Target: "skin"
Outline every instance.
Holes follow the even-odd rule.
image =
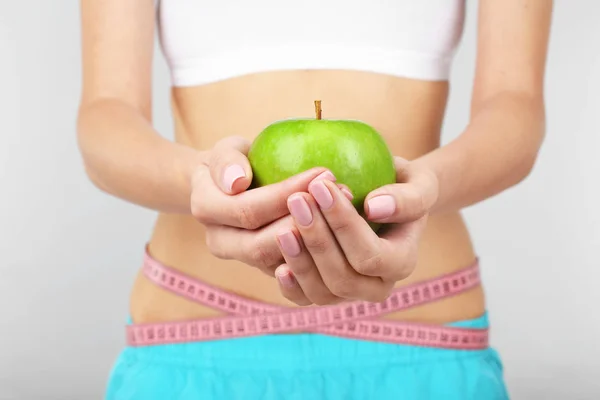
[[[552,8],[552,1],[526,0],[484,0],[479,3],[477,60],[469,123],[456,139],[440,148],[440,133],[449,89],[448,82],[431,82],[352,71],[287,71],[258,73],[196,87],[172,88],[175,142],[162,138],[152,127],[151,79],[155,29],[153,0],[82,0],[83,83],[77,130],[83,163],[90,180],[101,190],[125,201],[160,212],[147,248],[155,258],[187,274],[254,299],[287,306],[334,303],[356,299],[381,300],[393,288],[464,268],[477,257],[459,210],[494,196],[526,179],[534,164],[545,133],[543,84]],[[371,220],[390,224],[379,238],[350,205],[349,196],[323,168],[316,168],[277,184],[246,192],[253,176],[246,157],[250,141],[267,125],[279,119],[312,115],[314,99],[322,99],[327,118],[358,119],[367,122],[382,134],[396,158],[397,182],[368,194],[364,210]],[[160,290],[139,274],[131,293],[131,316],[136,323],[209,317],[219,313]],[[384,318],[441,323],[480,316],[486,308],[481,286],[459,296],[391,315]],[[384,196],[380,202],[393,205],[390,216],[376,217],[369,201]]]

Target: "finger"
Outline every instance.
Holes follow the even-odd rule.
[[[300,306],[306,306],[313,303],[306,296],[296,280],[291,270],[287,265],[283,264],[276,269],[275,273],[281,292],[285,298]]]
[[[252,230],[262,227],[284,216],[289,214],[286,203],[289,196],[293,193],[306,191],[310,182],[315,179],[335,179],[331,173],[325,169],[318,167],[306,171],[278,183],[246,191],[233,196],[223,193],[215,184],[212,178],[205,168],[203,174],[200,168],[194,179],[193,185],[194,189],[192,195],[192,213],[196,219],[206,225],[225,225]]]
[[[348,186],[347,186],[343,184],[337,184],[337,186],[348,200],[352,201],[354,197],[351,192]]]
[[[336,296],[346,299],[356,299],[372,301],[380,301],[386,298],[387,294],[385,284],[380,278],[372,276],[364,276],[360,274],[350,266],[343,251],[338,245],[335,237],[312,196],[319,198],[319,204],[330,203],[334,201],[327,194],[312,190],[312,195],[301,193],[293,194],[288,201],[288,205],[290,212],[293,217],[305,248],[310,254],[327,288]],[[309,185],[313,188],[326,184],[333,186],[347,203],[348,201],[335,185],[325,180],[320,180]],[[356,238],[359,242],[361,238]],[[292,269],[296,277],[296,272]]]
[[[382,272],[386,279],[394,282],[405,279],[411,275],[416,267],[418,258],[419,240],[426,226],[427,216],[417,220],[403,224],[394,224],[386,225],[386,229],[381,234],[382,253],[386,259],[395,260],[394,268]]]
[[[397,178],[400,183],[383,186],[369,193],[365,200],[365,214],[370,221],[378,223],[401,223],[417,220],[427,214],[429,210],[437,201],[438,191],[437,177],[428,170],[408,165],[401,159],[397,159],[396,163],[398,174]]]
[[[379,238],[364,219],[356,210],[349,199],[336,186],[323,181],[324,182],[314,182],[309,185],[309,191],[316,200],[322,214],[351,267],[360,274],[375,277],[383,273],[381,265],[389,261],[384,256]]]
[[[308,251],[302,247],[300,241],[293,230],[283,230],[277,236],[277,242],[289,269],[293,272],[295,279],[305,295],[312,303],[320,305],[333,304],[342,300],[333,294],[324,283],[319,271]]]
[[[389,292],[392,288],[391,283],[405,277],[405,266],[392,250],[391,245],[382,242],[378,235],[372,230],[364,218],[360,216],[346,195],[334,185],[324,181],[322,182],[314,182],[309,185],[309,191],[317,201],[322,214],[344,254],[350,266],[360,275],[380,278],[384,283],[384,292]]]
[[[294,223],[292,217],[288,215],[258,230],[249,230],[220,225],[208,226],[206,232],[206,243],[208,248],[212,255],[218,258],[228,260],[237,260],[251,266],[256,267],[268,275],[274,276],[275,268],[285,262],[275,236],[279,232],[293,229]]]
[[[210,158],[208,163],[212,179],[223,192],[229,194],[235,194],[246,190],[250,185],[252,181],[252,169],[248,160],[247,155],[250,145],[249,141],[241,137],[234,136],[228,137],[218,142],[210,152]]]

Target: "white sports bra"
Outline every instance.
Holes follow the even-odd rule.
[[[199,85],[257,72],[298,69],[334,69],[359,70],[425,80],[448,80],[452,60],[463,31],[465,8],[464,0],[253,0],[158,0],[158,22],[160,43],[170,69],[173,86],[186,86]]]

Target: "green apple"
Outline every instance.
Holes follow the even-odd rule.
[[[396,174],[393,157],[384,139],[374,128],[363,122],[356,120],[321,119],[321,101],[315,101],[316,118],[300,118],[277,121],[266,127],[254,140],[248,154],[248,158],[253,171],[253,187],[259,187],[279,182],[314,167],[326,167],[337,177],[337,183],[345,184],[354,196],[352,203],[359,213],[364,217],[364,200],[368,193],[382,186],[396,182]],[[379,228],[376,224],[370,224],[375,231]]]

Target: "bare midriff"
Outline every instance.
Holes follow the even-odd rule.
[[[171,91],[176,140],[199,150],[207,150],[222,138],[233,135],[243,136],[251,140],[269,124],[280,119],[314,116],[314,100],[322,100],[323,118],[361,120],[371,125],[381,133],[395,155],[410,159],[426,154],[440,145],[440,136],[449,90],[448,83],[415,80],[362,72],[342,71],[302,71],[258,73],[201,86],[175,88]],[[205,240],[205,228],[190,215],[159,214],[149,244],[149,252],[157,260],[188,275],[237,294],[268,303],[292,307],[296,306],[281,295],[276,280],[255,268],[236,261],[218,259],[209,252]],[[476,257],[467,229],[459,212],[430,216],[420,244],[417,268],[411,276],[396,285],[401,286],[445,274],[471,265]],[[218,316],[219,312],[181,298],[155,286],[140,273],[137,277],[131,295],[131,316],[135,323],[159,322],[196,319]],[[484,295],[481,286],[467,292],[445,300],[389,315],[384,318],[416,322],[443,323],[478,317],[485,311]]]

